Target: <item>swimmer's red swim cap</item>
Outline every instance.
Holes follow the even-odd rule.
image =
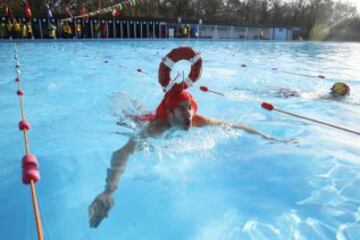
[[[166,119],[167,117],[167,113],[168,111],[172,111],[177,107],[179,106],[180,102],[186,100],[190,100],[192,108],[196,112],[198,108],[198,106],[195,100],[192,95],[188,92],[184,90],[178,90],[175,88],[173,88],[165,94],[165,95],[159,106],[158,105],[155,115],[155,119],[153,120],[162,119]]]

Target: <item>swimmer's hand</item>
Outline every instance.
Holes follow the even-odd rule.
[[[100,194],[99,194],[92,203],[89,207],[88,212],[89,210],[89,222],[90,228],[97,228],[103,219],[108,216],[108,213],[113,206],[114,206],[114,202],[112,197],[110,193],[104,192]]]

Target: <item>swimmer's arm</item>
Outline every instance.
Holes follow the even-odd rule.
[[[105,192],[109,194],[113,193],[116,189],[120,178],[124,171],[126,167],[127,161],[129,157],[135,150],[137,143],[137,139],[133,136],[123,147],[113,153],[112,156],[110,166],[107,170],[107,175],[106,179]],[[140,132],[139,136],[137,137],[139,140],[158,135],[167,129],[167,126],[159,122],[155,122],[149,124],[144,130]]]
[[[123,147],[114,152],[113,153],[111,159],[110,166],[107,170],[107,172],[106,183],[104,192],[108,194],[112,194],[117,188],[118,183],[121,176],[125,170],[128,158],[134,151],[137,144],[137,142],[135,138],[131,138]]]
[[[88,210],[89,212],[89,224],[92,229],[98,227],[102,220],[107,217],[109,212],[113,206],[114,202],[112,197],[112,193],[117,189],[117,186],[121,176],[125,170],[127,160],[130,154],[134,152],[136,144],[135,138],[132,138],[121,148],[113,153],[112,155],[110,167],[107,170],[106,184],[104,191],[99,194],[93,201],[90,205]]]
[[[112,155],[110,167],[107,170],[106,183],[104,191],[99,194],[94,200],[89,207],[89,224],[92,229],[98,227],[102,220],[107,217],[109,212],[113,206],[114,202],[112,197],[112,193],[116,190],[120,179],[122,175],[125,170],[127,162],[129,155],[133,153],[137,144],[137,139],[141,139],[159,134],[167,129],[167,125],[160,122],[156,122],[149,124],[147,128],[141,132],[137,138],[131,138],[123,147],[116,151]]]
[[[217,119],[207,117],[200,115],[195,115],[193,119],[193,126],[196,127],[200,127],[212,125],[213,126],[225,126],[246,131],[248,133],[258,135],[267,140],[276,140],[276,139],[265,134],[256,129],[246,125],[236,123],[236,124],[231,123],[227,122]]]
[[[337,98],[332,95],[328,93],[328,94],[322,95],[318,98],[320,99],[327,100],[337,100],[335,99]]]

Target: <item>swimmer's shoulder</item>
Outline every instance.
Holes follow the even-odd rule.
[[[160,120],[155,120],[151,122],[140,132],[140,136],[144,138],[149,137],[155,136],[161,134],[171,127],[168,121],[159,119]]]

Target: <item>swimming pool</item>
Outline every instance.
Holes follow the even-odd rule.
[[[61,42],[17,42],[22,73],[26,115],[32,126],[29,133],[31,150],[39,159],[42,178],[37,187],[43,222],[45,239],[285,239],[360,239],[360,142],[358,136],[261,109],[260,103],[267,100],[279,108],[326,121],[359,131],[360,113],[360,44],[350,43],[201,41],[65,41]],[[278,138],[297,138],[298,144],[271,143],[258,137],[228,128],[210,127],[183,132],[178,131],[153,139],[148,139],[138,151],[130,157],[126,171],[114,196],[115,206],[98,229],[90,229],[88,223],[88,206],[103,188],[112,152],[120,148],[136,130],[136,125],[123,116],[122,110],[138,113],[140,103],[146,111],[155,109],[163,94],[157,80],[158,66],[162,57],[178,45],[188,45],[201,52],[204,61],[202,78],[190,90],[198,101],[200,113],[230,121],[248,124]],[[29,188],[21,183],[20,159],[24,154],[22,136],[16,126],[20,118],[16,92],[14,64],[14,42],[0,42],[0,49],[1,158],[0,165],[1,236],[5,239],[34,239],[36,235]],[[338,80],[343,80],[351,86],[351,96],[343,102],[318,99]],[[280,88],[291,88],[300,92],[301,97],[280,98],[272,93]],[[202,92],[198,88],[200,84],[224,93],[225,97]],[[327,79],[311,78],[285,73],[279,70],[312,75],[325,75]],[[140,67],[145,73],[137,72]],[[126,124],[118,125],[119,120]]]

